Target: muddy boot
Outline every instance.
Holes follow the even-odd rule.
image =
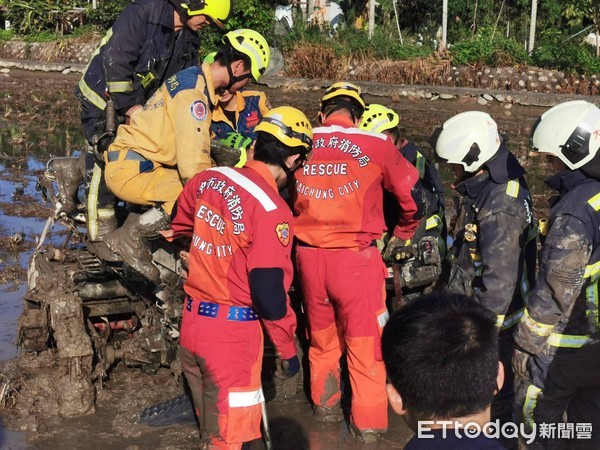
[[[117,229],[118,227],[118,222],[115,209],[113,205],[110,205],[98,210],[98,217],[96,220],[96,225],[97,233],[96,240],[102,240],[104,236]]]
[[[275,395],[271,401],[276,402],[287,402],[293,400],[297,393],[302,391],[304,386],[303,381],[303,371],[302,364],[299,372],[295,375],[291,377],[285,377],[281,359],[278,355],[276,358],[275,365],[276,369],[273,376]],[[297,356],[301,362],[303,359],[303,354],[302,347],[298,338],[294,335],[297,351]]]
[[[61,204],[61,212],[69,213],[75,210],[77,205],[77,194],[79,186],[84,180],[82,161],[79,157],[60,157],[51,159],[48,163],[47,177],[55,179],[57,186],[57,197]]]
[[[356,439],[366,444],[372,444],[377,442],[380,434],[384,433],[388,430],[382,430],[366,429],[362,430],[358,429],[354,423],[351,423],[349,427],[350,434]]]
[[[103,237],[117,228],[118,224],[115,212],[116,198],[108,188],[104,179],[104,163],[96,161],[92,155],[88,153],[85,157],[86,175],[87,182],[86,189],[86,213],[88,236],[90,241],[101,241]]]
[[[142,214],[130,213],[123,225],[116,230],[106,235],[103,240],[109,248],[133,269],[156,284],[159,282],[160,276],[159,270],[152,262],[151,253],[145,238],[156,236],[160,231],[169,227],[169,218],[165,212],[161,209],[154,208]]]
[[[275,395],[272,401],[275,402],[287,402],[293,400],[298,390],[298,380],[301,376],[300,372],[292,377],[284,377],[280,367],[281,363],[277,361],[278,368],[274,374],[274,385]]]
[[[343,412],[339,404],[338,405],[331,407],[322,406],[316,405],[313,406],[314,414],[314,419],[321,422],[330,423],[337,422],[341,422],[344,418]]]

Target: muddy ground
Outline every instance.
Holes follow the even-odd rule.
[[[0,426],[0,448],[192,448],[197,445],[198,434],[194,425],[182,425],[156,429],[135,424],[136,415],[144,407],[177,395],[181,388],[166,369],[153,376],[119,366],[113,369],[98,396],[96,414],[75,419],[62,419],[52,413],[52,405],[47,405],[47,393],[54,381],[51,377],[40,377],[34,386],[23,375],[28,360],[22,360],[20,369],[15,359],[15,330],[25,286],[27,261],[52,210],[48,204],[43,204],[35,187],[36,178],[45,169],[44,164],[50,155],[70,154],[84,143],[79,128],[78,105],[73,92],[79,76],[73,74],[63,75],[13,70],[6,74],[0,74],[0,250],[0,360],[8,360],[0,364],[0,395],[4,386],[8,387],[0,398],[0,411],[5,427]],[[530,158],[527,153],[527,138],[536,117],[543,112],[543,108],[499,103],[478,104],[476,97],[460,97],[450,100],[395,96],[377,97],[367,95],[367,101],[386,104],[399,112],[404,133],[431,156],[426,140],[433,129],[455,113],[473,109],[488,111],[510,137],[510,146],[529,172],[529,180],[540,216],[544,214],[547,192],[541,181],[549,169],[541,159]],[[310,406],[303,392],[287,404],[268,404],[275,449],[319,449],[360,447],[349,436],[343,425],[312,422]],[[322,90],[296,81],[286,81],[277,89],[263,87],[273,106],[288,104],[304,110],[314,121]],[[401,448],[411,434],[399,418],[391,415],[390,430],[381,442],[369,448]],[[52,232],[49,240],[58,242],[65,236],[58,229]],[[252,448],[262,448],[262,443],[256,442]]]

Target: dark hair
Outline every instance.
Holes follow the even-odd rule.
[[[382,339],[382,349],[388,380],[401,395],[404,407],[418,420],[447,419],[468,416],[482,411],[490,405],[497,387],[498,361],[498,335],[495,316],[491,311],[464,295],[441,292],[433,292],[401,308],[393,314],[384,329]]]
[[[390,134],[391,138],[395,145],[397,145],[401,139],[399,127],[397,126],[394,127],[387,130]]]
[[[327,116],[334,112],[342,109],[348,111],[352,116],[354,120],[355,120],[361,117],[364,111],[364,107],[355,99],[345,95],[337,96],[322,102],[320,110],[324,116]]]
[[[302,146],[291,147],[284,144],[271,134],[263,131],[256,131],[257,137],[254,149],[254,154],[253,159],[263,162],[270,165],[280,165],[290,156],[296,154],[307,154],[307,149]]]
[[[237,50],[229,45],[222,45],[215,56],[214,61],[219,63],[218,64],[224,67],[233,62],[238,60],[242,60],[246,71],[251,69],[251,61],[248,55],[242,53]]]

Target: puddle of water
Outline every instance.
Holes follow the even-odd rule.
[[[31,448],[25,441],[23,432],[12,431],[5,428],[0,420],[0,449],[11,450],[25,450]]]
[[[51,130],[41,128],[33,126],[31,130],[23,131],[23,124],[19,123],[7,123],[5,127],[0,131],[0,147],[7,156],[20,158],[25,152],[34,154],[41,160],[45,161],[49,154],[62,156],[66,154],[66,149],[81,148],[85,143],[82,130],[78,127],[74,129],[65,128],[61,129],[56,128]]]
[[[24,233],[28,240],[35,240],[35,237],[39,236],[42,232],[46,223],[47,219],[41,218],[34,218],[13,216],[0,214],[0,230],[3,230],[4,235],[9,236],[15,233],[20,232]]]
[[[26,289],[26,283],[23,282],[15,291],[9,287],[3,286],[0,290],[0,361],[11,359],[17,355],[17,350],[15,346],[16,338],[17,320],[22,310],[22,299]]]

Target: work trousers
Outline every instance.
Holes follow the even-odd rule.
[[[244,322],[227,320],[227,305],[220,305],[217,317],[209,317],[196,314],[200,302],[195,300],[185,306],[192,310],[184,313],[182,320],[179,355],[184,373],[190,387],[195,408],[198,416],[201,439],[201,449],[240,449],[244,443],[260,438],[260,428],[262,405],[264,398],[261,386],[261,370],[263,355],[263,334],[258,320]]]
[[[518,378],[516,395],[520,419],[527,424],[536,423],[538,440],[531,448],[556,449],[600,449],[600,343],[596,342],[577,349],[557,349],[556,354],[542,353],[531,358],[528,365],[528,377],[524,379]],[[566,411],[566,424],[562,418]],[[543,424],[549,424],[554,430]]]
[[[350,382],[352,393],[351,420],[354,426],[360,430],[386,431],[388,425],[385,369],[381,353],[381,333],[389,316],[385,304],[385,278],[387,271],[379,253],[374,246],[361,251],[346,249],[321,249],[312,247],[298,246],[296,256],[310,332],[310,345],[309,352],[311,397],[315,405],[330,408],[339,406],[341,397],[340,384],[340,358],[346,349]]]
[[[176,200],[183,189],[183,185],[177,169],[157,164],[147,161],[125,160],[127,151],[121,150],[118,160],[106,163],[105,174],[106,183],[110,190],[121,200],[135,204],[147,206],[162,205],[163,210],[170,215]]]

